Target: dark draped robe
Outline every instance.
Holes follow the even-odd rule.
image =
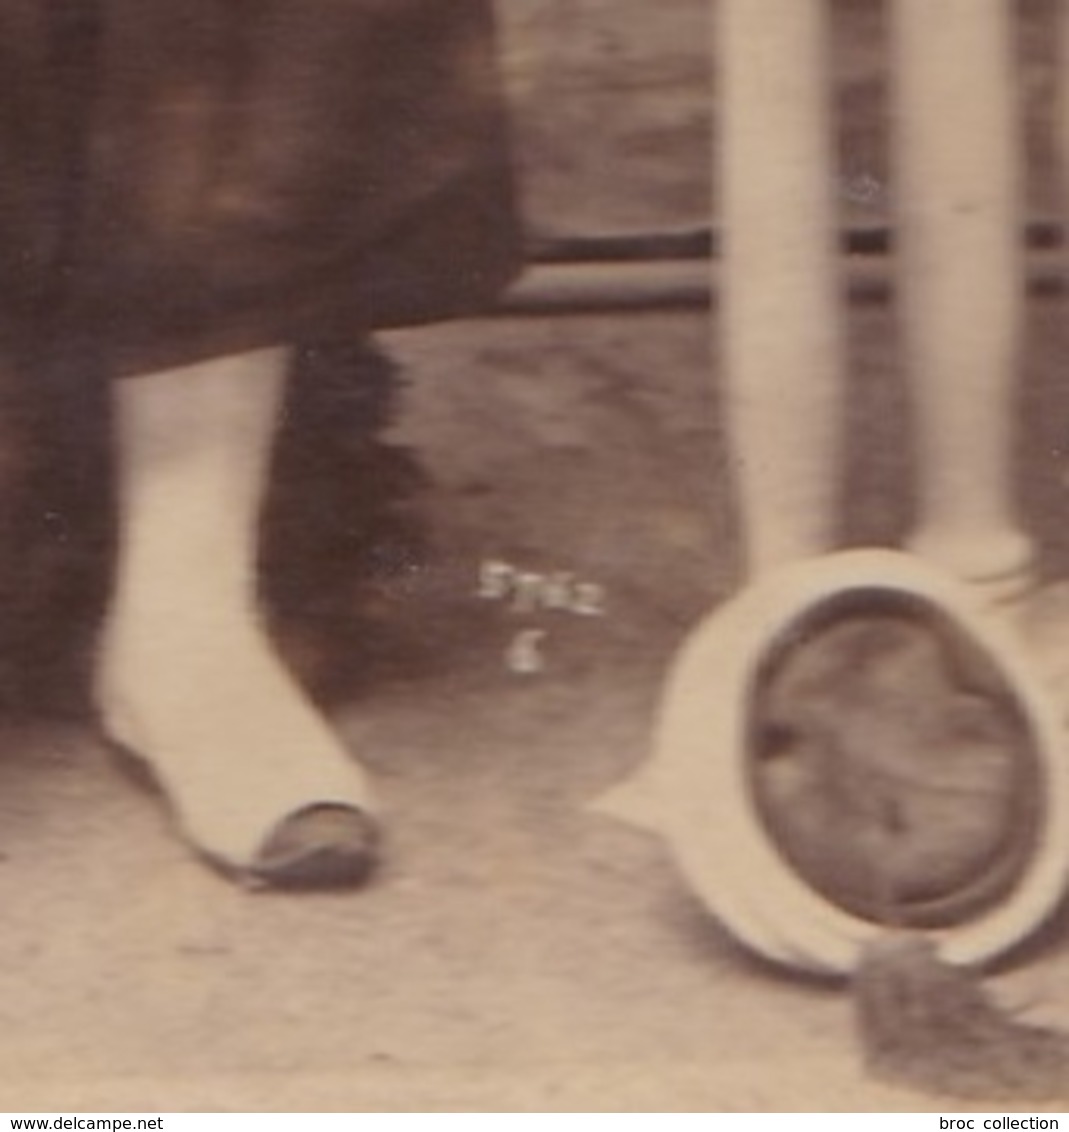
[[[297,338],[345,335],[370,326],[430,320],[470,311],[487,302],[516,269],[517,249],[491,21],[486,0],[0,0],[0,326],[16,337],[43,319],[53,333],[103,355],[113,372],[134,373]]]

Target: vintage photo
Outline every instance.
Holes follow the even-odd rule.
[[[646,1112],[1060,1110],[1069,1102],[1069,346],[1062,256],[1069,201],[1069,2],[1050,0],[0,0],[0,1110],[66,1112]]]

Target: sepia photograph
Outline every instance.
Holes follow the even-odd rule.
[[[1069,303],[1064,254],[1069,202],[1069,0],[9,0],[0,6],[0,1113],[1060,1112],[1069,1106]]]

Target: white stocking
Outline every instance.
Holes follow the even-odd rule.
[[[120,547],[116,591],[102,638],[97,673],[97,702],[109,734],[146,760],[170,799],[184,834],[207,855],[237,868],[251,864],[265,840],[287,816],[318,803],[339,803],[367,810],[370,798],[362,773],[283,664],[264,631],[256,606],[256,570],[260,511],[289,358],[285,349],[269,349],[115,382],[120,513]]]

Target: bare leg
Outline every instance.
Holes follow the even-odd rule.
[[[101,642],[97,686],[98,703],[108,732],[147,760],[173,804],[183,832],[195,846],[220,865],[270,880],[280,854],[329,858],[323,881],[357,880],[370,860],[369,794],[362,773],[285,668],[263,630],[256,606],[256,569],[259,516],[289,352],[270,349],[116,382],[120,516],[120,553],[116,592]],[[330,814],[319,830],[292,825],[295,818]]]
[[[783,562],[826,552],[835,546],[842,475],[843,357],[834,224],[834,182],[828,58],[829,48],[826,0],[720,0],[714,10],[721,93],[718,152],[726,244],[727,285],[724,318],[727,381],[726,402],[748,572],[755,574]]]
[[[1007,0],[895,0],[895,71],[897,76],[896,165],[901,185],[900,224],[902,230],[907,368],[917,411],[919,442],[919,514],[910,547],[963,578],[987,587],[993,595],[1018,588],[1027,580],[1033,556],[1033,544],[1018,524],[1013,495],[1014,390],[1018,375],[1021,310],[1019,153],[1011,7]]]

